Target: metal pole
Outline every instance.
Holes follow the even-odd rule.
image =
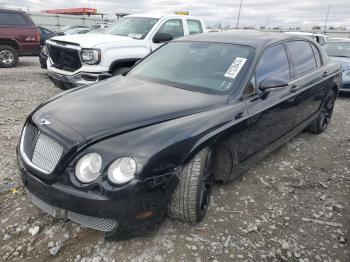
[[[268,28],[268,26],[270,17],[268,14],[267,18],[265,32]]]
[[[239,22],[241,9],[242,5],[242,0],[240,2],[240,4],[239,11],[236,25],[236,29],[238,29]]]
[[[326,27],[328,19],[330,8],[332,6],[328,5],[327,13],[324,26],[324,33],[326,33]]]

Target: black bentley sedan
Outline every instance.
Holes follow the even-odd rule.
[[[124,239],[148,232],[161,223],[166,216],[193,224],[199,222],[205,216],[209,203],[210,187],[216,182],[224,183],[236,178],[253,163],[304,130],[317,134],[323,132],[330,122],[341,79],[341,69],[339,65],[329,61],[320,46],[311,39],[296,35],[239,32],[235,33],[217,33],[189,36],[168,43],[144,59],[127,73],[95,84],[66,91],[44,102],[29,116],[23,129],[18,149],[18,162],[24,185],[32,202],[46,212],[57,217],[67,218],[84,226],[106,232],[106,239]]]

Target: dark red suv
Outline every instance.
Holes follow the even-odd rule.
[[[38,55],[40,46],[40,34],[36,27],[34,23],[27,13],[20,11],[16,10],[0,9],[0,67],[4,67],[8,68],[13,67],[17,64],[19,56],[26,55]]]

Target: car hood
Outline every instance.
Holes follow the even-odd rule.
[[[344,71],[345,70],[350,70],[350,57],[338,57],[330,56],[331,61],[333,61],[341,64]]]
[[[133,43],[138,43],[143,40],[137,40],[129,37],[106,34],[78,34],[74,35],[70,35],[58,36],[51,38],[51,40],[58,41],[60,41],[72,43],[80,45],[83,48],[93,48],[97,46],[97,45],[114,42],[121,42],[126,44]]]
[[[77,132],[87,140],[99,139],[108,136],[169,120],[201,112],[222,106],[227,105],[227,96],[223,96],[206,94],[139,80],[127,77],[115,77],[97,84],[76,89],[55,98],[39,107],[33,115],[33,121],[37,123],[43,118],[46,119],[54,118]]]

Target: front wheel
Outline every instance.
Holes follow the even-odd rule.
[[[212,184],[212,179],[210,173],[208,160],[209,150],[205,148],[194,156],[183,168],[178,176],[179,182],[171,196],[168,211],[168,215],[172,218],[191,224],[195,224],[201,221],[205,215],[208,207],[210,195],[210,188]]]
[[[327,98],[325,102],[322,107],[321,111],[319,115],[310,125],[307,129],[310,133],[319,134],[326,130],[328,126],[330,123],[334,108],[335,101],[336,99],[336,95],[334,91],[332,90],[327,97]]]

